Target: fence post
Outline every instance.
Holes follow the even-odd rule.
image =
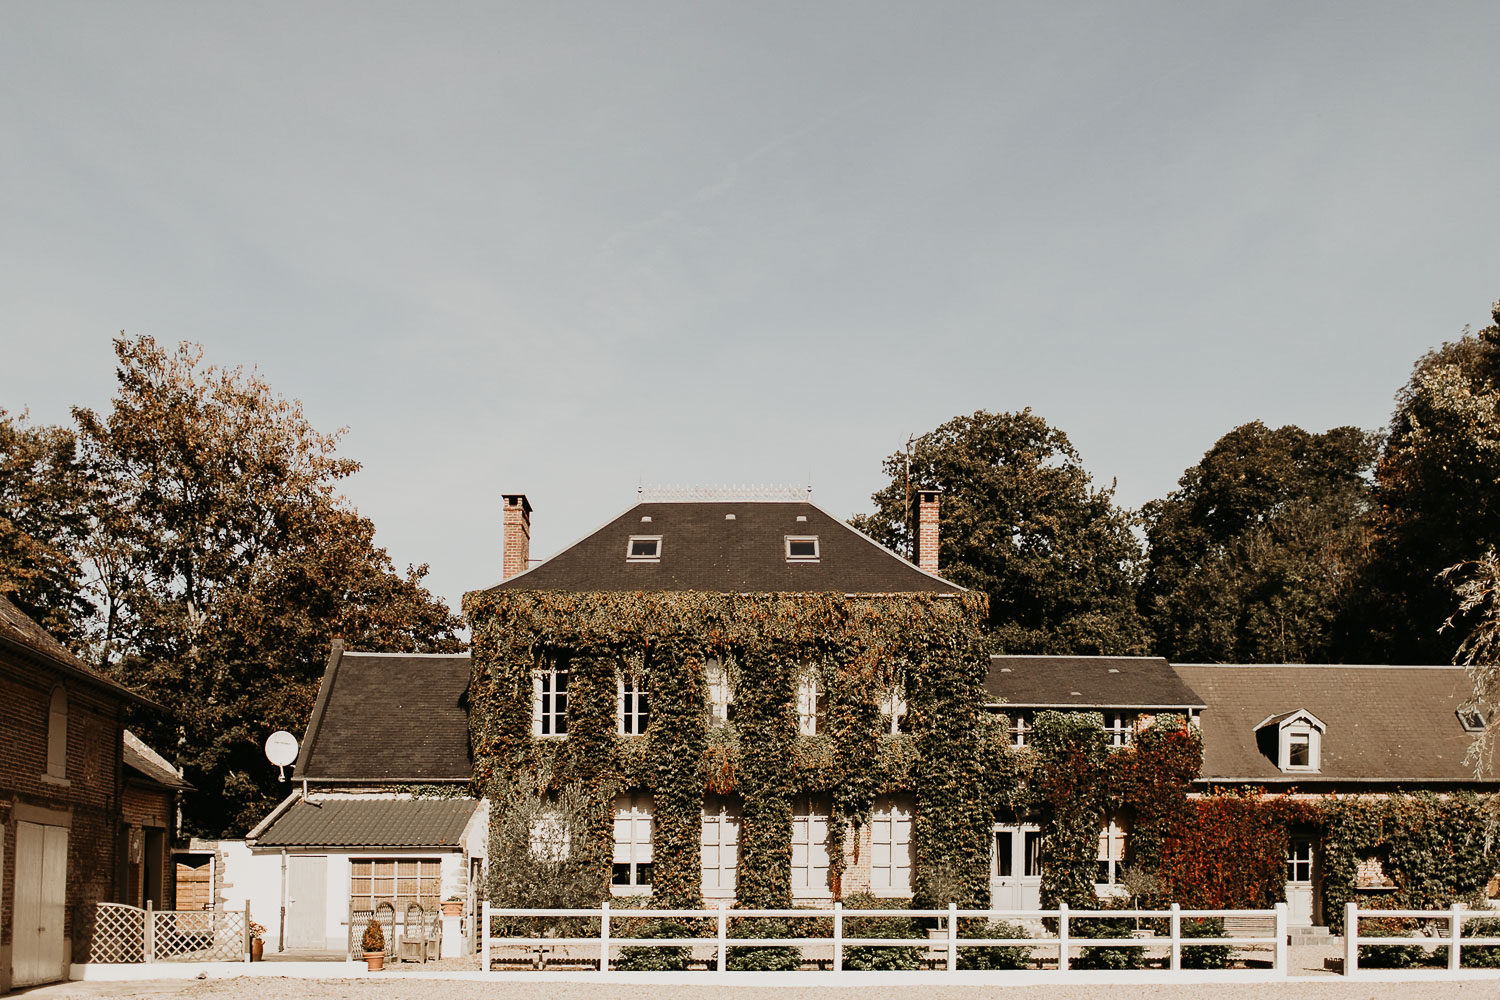
[[[1455,972],[1461,968],[1460,954],[1461,940],[1461,933],[1464,916],[1463,911],[1463,904],[1454,902],[1450,908],[1450,932],[1451,940],[1448,958],[1448,969]]]
[[[143,961],[149,963],[154,961],[154,946],[155,926],[153,902],[147,899],[144,915],[143,952]]]
[[[722,899],[719,903],[717,927],[718,970],[721,974],[727,972],[727,911],[726,904]]]
[[[1061,973],[1069,970],[1069,953],[1068,904],[1060,901],[1058,905],[1059,923],[1058,933],[1059,937],[1059,955],[1058,968]]]
[[[491,902],[486,898],[482,904],[482,921],[480,929],[481,943],[481,969],[488,974],[491,970]]]
[[[251,910],[248,898],[245,904],[243,931],[243,954],[244,960],[248,963],[251,959],[252,943],[253,939],[251,933]]]
[[[1174,971],[1180,971],[1181,967],[1181,908],[1179,903],[1173,902],[1170,907],[1170,953],[1169,970]]]
[[[1358,969],[1358,906],[1353,900],[1346,902],[1345,911],[1345,956],[1344,971],[1346,976],[1353,974]]]
[[[600,965],[600,972],[609,972],[610,955],[609,951],[610,945],[610,928],[609,924],[610,916],[608,899],[601,904],[601,916],[600,939],[601,944]]]
[[[947,967],[948,971],[955,971],[957,967],[957,902],[950,902],[948,920],[948,944]]]
[[[843,971],[843,926],[842,901],[835,901],[833,908],[833,949],[834,953],[833,970],[837,973]]]
[[[1283,976],[1289,976],[1289,953],[1288,904],[1284,901],[1275,903],[1274,933],[1276,937],[1274,953],[1274,964],[1273,968]]]

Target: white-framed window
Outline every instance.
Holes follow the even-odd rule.
[[[1023,712],[1014,712],[1009,715],[1010,723],[1009,730],[1011,746],[1019,748],[1030,746],[1032,725],[1029,715]]]
[[[820,558],[820,547],[817,535],[786,535],[784,539],[786,561],[791,562],[817,562]]]
[[[1311,838],[1303,837],[1291,837],[1288,844],[1287,865],[1287,881],[1295,883],[1311,883],[1313,867],[1313,842]]]
[[[652,880],[652,823],[653,799],[649,793],[628,793],[616,796],[614,803],[614,834],[612,880],[614,891],[625,894],[649,890]]]
[[[560,813],[553,811],[546,811],[535,817],[529,825],[529,843],[531,855],[538,860],[552,862],[559,862],[567,859],[571,849],[571,832]]]
[[[826,704],[826,698],[819,674],[815,669],[810,669],[799,678],[797,694],[798,732],[803,735],[816,735],[823,730]]]
[[[705,681],[711,724],[722,724],[733,718],[734,693],[730,670],[727,664],[717,659],[711,659],[704,662]]]
[[[398,916],[404,915],[407,904],[413,901],[427,909],[439,906],[441,883],[441,861],[436,858],[356,859],[350,860],[350,896],[354,909],[373,910],[382,902],[391,902]]]
[[[1022,876],[1027,878],[1040,877],[1042,832],[1030,825],[994,824],[993,832],[991,878],[1010,878],[1015,877],[1018,867]]]
[[[874,801],[871,823],[871,891],[877,894],[905,895],[911,892],[912,850],[911,839],[913,804],[911,795],[881,796]]]
[[[649,707],[645,676],[641,673],[626,671],[617,675],[617,715],[618,733],[625,735],[644,735],[649,724]]]
[[[626,556],[627,562],[659,562],[661,557],[662,535],[631,535],[628,542]]]
[[[1283,772],[1315,772],[1320,769],[1321,743],[1326,728],[1320,720],[1305,708],[1269,717],[1256,726],[1256,738],[1262,752],[1271,757]]]
[[[701,855],[701,891],[704,897],[733,898],[736,886],[737,858],[741,818],[741,807],[731,796],[705,795],[702,816]]]
[[[51,692],[49,709],[47,749],[46,776],[57,779],[66,779],[68,730],[68,701],[66,688],[58,684]]]
[[[1124,867],[1125,859],[1127,830],[1117,817],[1111,817],[1100,834],[1096,878],[1096,885],[1118,885]]]
[[[1120,748],[1127,747],[1133,744],[1137,720],[1136,713],[1116,712],[1105,712],[1106,731],[1112,748]]]
[[[809,896],[830,896],[828,879],[829,861],[828,840],[830,817],[830,807],[827,795],[804,795],[796,797],[793,807],[791,886],[794,895]]]
[[[567,706],[568,668],[565,664],[554,664],[539,668],[533,672],[533,735],[538,736],[565,736],[567,731]]]
[[[907,706],[903,689],[899,684],[886,691],[881,700],[882,731],[894,735],[908,731],[906,726]]]

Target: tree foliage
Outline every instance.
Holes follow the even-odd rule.
[[[299,404],[279,397],[257,374],[206,365],[199,347],[161,348],[149,338],[116,339],[118,392],[107,415],[77,408],[78,439],[61,430],[4,435],[6,509],[27,540],[5,544],[3,576],[45,621],[67,614],[83,654],[166,707],[166,713],[144,713],[132,724],[201,791],[184,799],[186,831],[212,835],[241,833],[275,802],[279,790],[259,746],[278,727],[300,732],[307,720],[333,636],[359,649],[392,651],[444,651],[462,648],[454,634],[461,622],[422,586],[425,566],[398,573],[386,552],[374,544],[374,527],[338,494],[336,485],[359,465],[337,454],[338,434],[321,434],[308,423]]]
[[[1134,604],[1141,555],[1129,515],[1114,505],[1112,491],[1096,489],[1067,437],[1028,409],[1018,413],[979,412],[950,420],[884,460],[890,483],[874,495],[875,512],[853,518],[851,524],[897,552],[911,552],[915,518],[907,500],[920,488],[941,487],[940,565],[946,579],[990,595],[990,629],[1001,651],[1013,653],[1139,654],[1145,651],[1146,632]]]
[[[1367,477],[1376,456],[1377,436],[1352,427],[1339,427],[1317,435],[1292,426],[1271,429],[1256,420],[1228,432],[1180,479],[1178,490],[1144,508],[1149,557],[1140,604],[1152,630],[1155,652],[1174,660],[1215,662],[1323,662],[1343,659],[1338,630],[1365,559],[1370,484]]]

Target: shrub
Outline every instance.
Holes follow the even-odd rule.
[[[1227,945],[1204,945],[1200,946],[1183,946],[1181,952],[1181,964],[1183,968],[1196,969],[1220,969],[1228,967],[1234,947]],[[1212,938],[1225,936],[1225,924],[1223,918],[1182,918],[1180,932],[1182,938]]]
[[[1358,960],[1361,967],[1376,968],[1412,968],[1425,963],[1425,950],[1419,944],[1407,945],[1360,945]],[[1361,920],[1360,934],[1375,937],[1412,936],[1410,921],[1398,919],[1385,918]]]
[[[363,951],[371,953],[385,951],[385,937],[378,919],[372,917],[366,926],[361,940]]]
[[[798,971],[801,966],[801,952],[799,947],[742,946],[727,948],[727,962],[729,971]],[[781,938],[794,936],[789,921],[776,919],[758,918],[740,921],[730,928],[728,933],[731,938]]]
[[[867,971],[912,970],[920,968],[923,949],[918,947],[872,946],[852,946],[844,949],[843,967],[848,970]],[[852,917],[844,919],[843,932],[846,937],[880,939],[918,939],[926,936],[913,918],[893,916],[889,917]],[[866,893],[858,893],[846,898],[843,903],[850,909],[899,909],[909,904],[907,900],[885,900]]]
[[[1085,947],[1070,963],[1070,968],[1096,970],[1113,970],[1136,969],[1144,966],[1144,949],[1140,947]],[[1131,922],[1128,918],[1110,917],[1106,918],[1085,918],[1070,922],[1070,937],[1074,939],[1122,939],[1131,937]]]
[[[983,970],[1026,969],[1031,967],[1032,949],[1028,946],[984,946],[971,948],[960,948],[958,955],[958,968]],[[984,923],[976,921],[961,921],[959,931],[961,938],[991,938],[1002,939],[1029,938],[1030,934],[1023,926],[999,921]]]
[[[1462,966],[1468,968],[1500,968],[1500,946],[1484,945],[1462,947],[1460,959]],[[1464,937],[1500,937],[1500,919],[1491,918],[1465,921],[1463,931]]]
[[[624,946],[613,964],[614,968],[624,971],[682,971],[688,969],[692,956],[692,947],[664,947]],[[696,936],[692,927],[680,921],[660,920],[651,920],[645,922],[631,933],[631,937],[648,938],[691,938]]]

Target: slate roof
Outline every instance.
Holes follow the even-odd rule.
[[[498,590],[635,591],[701,591],[725,593],[824,592],[867,594],[927,592],[958,593],[964,589],[923,571],[809,502],[650,502],[637,504],[601,528],[546,561],[490,589]],[[634,535],[662,536],[659,562],[626,562],[629,539]],[[785,537],[812,534],[820,541],[817,562],[787,562]]]
[[[368,796],[359,799],[325,798],[298,801],[272,822],[269,828],[256,839],[256,847],[458,847],[460,837],[478,805],[474,799],[389,798]]]
[[[316,782],[425,782],[468,781],[472,777],[467,720],[463,699],[470,677],[470,654],[388,654],[345,651],[337,643],[327,665],[294,773],[296,778]]]
[[[0,593],[0,644],[19,648],[45,661],[66,675],[82,680],[106,691],[145,706],[158,707],[148,699],[126,687],[102,672],[84,663],[48,632],[34,621]]]
[[[193,786],[181,778],[169,762],[154,751],[127,728],[123,733],[123,761],[126,766],[152,782],[171,788],[181,790],[191,790]]]
[[[1177,664],[1174,669],[1209,705],[1200,717],[1205,751],[1203,779],[1303,786],[1342,783],[1475,783],[1475,769],[1463,762],[1472,736],[1464,731],[1455,711],[1472,690],[1464,670],[1456,667],[1297,665],[1217,665]],[[1255,729],[1264,719],[1300,709],[1309,711],[1325,724],[1319,772],[1286,775],[1258,748]]]
[[[1086,709],[1120,708],[1149,709],[1203,709],[1205,701],[1173,671],[1172,667],[1164,658],[1148,657],[1048,656],[992,656],[986,680],[987,701],[991,704],[1005,703],[1016,707]]]

